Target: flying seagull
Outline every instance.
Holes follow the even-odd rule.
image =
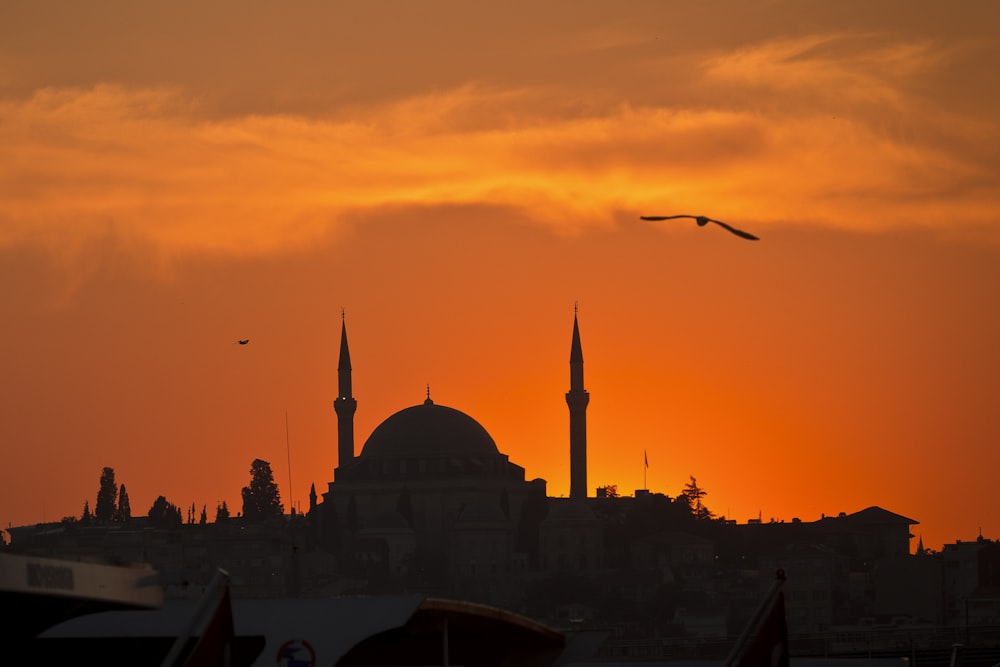
[[[245,345],[249,343],[249,339],[242,339],[237,341],[239,345]]]
[[[669,216],[640,216],[640,219],[650,221],[658,221],[681,218],[688,218],[693,219],[697,222],[698,226],[704,226],[709,222],[717,224],[732,233],[743,238],[751,240],[759,240],[759,238],[749,233],[735,228],[721,221],[709,218],[705,216],[683,215],[673,215]]]

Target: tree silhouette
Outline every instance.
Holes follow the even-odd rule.
[[[94,511],[94,517],[97,522],[107,523],[115,520],[116,501],[118,489],[113,468],[104,466],[100,480],[100,486]]]
[[[283,516],[283,506],[280,500],[280,496],[269,462],[256,458],[252,463],[250,468],[251,478],[249,486],[242,488],[243,506],[243,517],[248,521],[259,521]]]
[[[205,525],[207,522],[207,506],[204,504],[200,514],[199,523],[201,525]]]
[[[714,518],[714,514],[703,504],[702,499],[707,495],[706,491],[698,486],[695,477],[690,476],[690,482],[683,488],[682,495],[686,500],[695,518],[702,519],[710,519]]]
[[[220,523],[225,521],[230,518],[230,512],[226,502],[222,501],[216,508],[215,523]]]
[[[154,502],[149,511],[148,516],[150,525],[157,527],[175,527],[182,525],[182,515],[179,507],[167,501],[165,497],[161,495]]]
[[[89,506],[89,501],[85,501],[82,515],[80,521],[81,524],[86,525],[90,525],[93,519]]]
[[[118,503],[115,514],[114,521],[122,523],[127,523],[131,518],[130,502],[124,483],[119,488]]]

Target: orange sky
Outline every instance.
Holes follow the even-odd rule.
[[[75,3],[5,2],[0,10],[0,432],[7,475],[0,487],[0,522],[7,527],[79,514],[95,498],[104,465],[127,487],[134,514],[144,514],[159,494],[183,508],[226,502],[236,512],[253,458],[270,460],[284,501],[307,507],[310,484],[324,491],[336,465],[336,371],[341,307],[346,309],[354,372],[357,450],[383,418],[423,400],[428,382],[434,400],[474,416],[529,477],[547,479],[550,495],[568,495],[568,364],[574,302],[578,303],[588,391],[589,487],[614,483],[627,494],[643,486],[675,496],[693,474],[713,511],[735,519],[811,519],[877,505],[914,519],[926,546],[1000,534],[995,487],[1000,461],[1000,43],[1000,6],[993,2],[661,2],[267,2]],[[763,237],[753,243],[689,221],[641,222],[639,214],[708,214]]]

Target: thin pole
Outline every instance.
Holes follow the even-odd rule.
[[[952,649],[949,666],[952,667],[959,667],[960,661],[960,656],[963,646],[963,645],[959,643],[952,644]]]
[[[648,455],[646,450],[644,448],[644,457],[643,480],[643,488],[648,490],[647,482],[648,460]]]
[[[449,667],[450,663],[449,648],[449,634],[448,619],[447,615],[444,615],[442,623],[442,634],[443,648],[442,646],[443,654],[443,667]]]
[[[289,493],[290,513],[294,513],[294,504],[292,492],[292,475],[291,470],[290,447],[288,417],[287,409],[285,414],[286,430],[286,448],[288,465],[289,487]]]

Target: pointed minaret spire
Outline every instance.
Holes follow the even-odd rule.
[[[589,394],[584,387],[583,356],[578,323],[578,308],[575,303],[570,362],[571,388],[565,395],[570,414],[570,498],[587,498],[587,464],[586,409],[589,402]]]
[[[346,328],[345,310],[341,308],[342,326],[338,372],[338,396],[334,403],[334,408],[338,418],[338,467],[345,467],[354,461],[354,424],[353,420],[357,405],[357,401],[352,395],[352,373]]]

